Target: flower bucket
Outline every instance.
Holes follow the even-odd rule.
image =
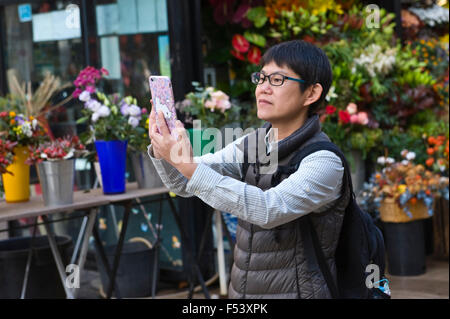
[[[25,163],[29,155],[28,147],[24,146],[14,147],[15,158],[13,163],[7,167],[7,170],[13,174],[2,174],[6,202],[10,203],[23,202],[28,201],[30,196],[30,188],[29,184],[30,178],[30,166]]]
[[[100,165],[102,180],[102,186],[104,194],[117,194],[125,192],[126,177],[125,175],[126,169],[127,141],[113,140],[115,141],[96,141],[95,145]]]
[[[42,162],[37,165],[44,201],[44,206],[54,206],[72,204],[73,202],[74,178],[74,167],[75,159],[67,159],[69,160],[47,161]]]
[[[380,217],[383,222],[398,223],[402,223],[409,222],[417,220],[429,218],[428,210],[426,206],[422,200],[418,200],[414,205],[409,202],[406,204],[412,215],[410,218],[405,211],[397,204],[393,198],[385,198],[381,203],[380,210]]]
[[[135,152],[131,154],[132,164],[138,185],[139,188],[152,188],[163,187],[164,185],[151,160],[147,154],[142,152]]]

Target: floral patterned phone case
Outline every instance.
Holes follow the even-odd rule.
[[[175,124],[177,119],[173,93],[171,81],[169,77],[165,76],[149,76],[149,82],[152,99],[156,111],[162,111],[168,127],[172,135],[176,137],[175,134]],[[159,127],[157,132],[160,132]]]

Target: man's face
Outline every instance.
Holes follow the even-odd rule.
[[[300,89],[300,83],[292,80],[285,79],[284,83],[280,86],[274,86],[270,84],[267,77],[264,83],[257,85],[255,92],[257,107],[257,117],[263,120],[278,125],[292,121],[293,118],[299,117],[301,109],[304,104],[305,98]],[[274,62],[270,62],[262,68],[261,73],[268,75],[276,73],[295,78],[300,78],[300,76],[287,66],[280,67]]]

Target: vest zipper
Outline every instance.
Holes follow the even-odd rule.
[[[250,224],[250,237],[248,242],[249,244],[249,250],[246,262],[246,269],[244,281],[244,288],[243,295],[242,299],[246,299],[247,281],[248,274],[250,261],[252,252],[252,243],[254,231],[254,225],[252,224]]]

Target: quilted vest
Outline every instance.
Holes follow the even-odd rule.
[[[292,299],[296,298],[307,299],[315,299],[332,298],[318,265],[305,259],[303,251],[304,250],[299,230],[298,219],[271,229],[266,229],[239,219],[236,234],[236,243],[234,253],[234,262],[231,273],[231,279],[229,287],[229,298],[237,299],[270,298]],[[278,163],[276,172],[267,174],[261,174],[261,163],[267,163],[267,153],[260,150],[264,145],[264,138],[270,127],[270,123],[266,123],[263,127],[264,131],[256,131],[250,134],[256,134],[256,138],[248,138],[247,142],[249,151],[256,148],[256,152],[248,151],[248,157],[249,167],[243,179],[247,184],[253,185],[265,190],[275,186],[282,180],[288,177],[282,174],[274,184],[273,179],[276,175],[280,176],[280,167],[286,166],[295,152],[314,142],[330,141],[327,135],[321,131],[319,117],[315,115],[307,119],[304,125],[288,137],[278,142]],[[334,256],[343,220],[344,214],[350,195],[348,189],[343,191],[341,197],[333,204],[331,208],[319,213],[312,212],[310,216],[316,231],[326,259],[335,280],[336,280],[336,270]]]

